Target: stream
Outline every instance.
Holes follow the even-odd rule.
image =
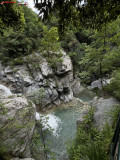
[[[48,136],[47,135],[47,140],[51,140],[50,141],[49,147],[51,152],[55,154],[56,160],[68,160],[67,150],[66,148],[66,144],[69,144],[71,140],[72,140],[75,138],[76,130],[76,122],[80,114],[81,107],[77,106],[70,106],[72,105],[65,107],[61,106],[61,107],[55,109],[49,113],[45,114],[44,115],[43,113],[44,117],[49,117],[47,124],[53,129],[54,129],[52,134]],[[88,90],[84,90],[77,98],[81,99],[83,102],[87,102],[93,100],[94,96],[95,96],[92,92]],[[49,157],[49,160],[51,160],[53,159]]]

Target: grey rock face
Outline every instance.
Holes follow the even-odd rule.
[[[11,93],[10,89],[3,85],[0,85],[0,98],[5,98],[9,96],[12,96],[12,91]]]
[[[43,77],[41,73],[37,73],[35,76],[35,81],[39,82],[43,80]]]
[[[9,67],[11,66],[9,66],[5,68],[4,72],[7,74],[9,74],[13,73],[13,70]]]
[[[14,69],[11,69],[10,66],[6,67],[3,67],[0,63],[0,75],[4,75],[5,76],[0,76],[1,77],[0,82],[7,85],[13,93],[16,93],[23,94],[28,97],[33,97],[35,92],[39,91],[43,87],[45,91],[45,95],[43,99],[41,104],[45,107],[49,105],[50,104],[58,104],[61,102],[68,102],[72,100],[74,91],[74,95],[78,94],[80,90],[80,85],[79,80],[76,79],[74,82],[73,75],[73,69],[71,59],[67,56],[65,52],[62,52],[63,55],[62,58],[63,61],[57,65],[57,71],[55,72],[54,73],[52,69],[48,63],[45,59],[36,65],[36,68],[33,67],[32,64],[28,64],[27,66],[23,65],[15,66]]]
[[[26,101],[28,100],[24,97],[17,97],[15,94],[13,97],[1,99],[0,100],[1,105],[0,106],[0,127],[2,130],[2,132],[0,132],[0,139],[2,143],[3,146],[5,146],[7,152],[11,154],[12,156],[17,157],[21,156],[21,155],[26,158],[29,157],[30,157],[30,150],[27,154],[26,156],[25,152],[27,148],[28,149],[30,141],[32,137],[34,129],[35,123],[35,107],[33,103]],[[9,144],[9,148],[8,146]]]
[[[41,65],[41,71],[43,76],[47,77],[52,75],[53,73],[53,72],[51,68],[48,64],[47,62],[43,62]]]
[[[106,121],[109,123],[111,123],[111,119],[107,117],[106,111],[107,112],[115,105],[116,105],[120,104],[116,99],[112,97],[110,98],[104,99],[102,96],[99,100],[96,96],[91,104],[94,106],[95,106],[94,122],[95,126],[96,126],[101,129],[103,125]]]
[[[102,89],[102,85],[105,86],[106,85],[110,83],[110,79],[103,78],[102,80],[102,84],[101,83],[101,78],[99,78],[99,79],[91,83],[91,84],[92,85],[87,88],[90,89],[99,88],[101,90]]]
[[[65,52],[62,52],[63,56],[61,59],[62,59],[62,63],[60,64],[58,64],[56,73],[57,75],[61,75],[66,73],[72,71],[73,69],[71,60],[69,56],[67,56]]]
[[[44,107],[48,105],[49,104],[50,104],[55,101],[58,97],[58,93],[55,89],[51,90],[52,89],[48,89],[46,90],[45,91],[45,95],[42,101],[42,106]]]
[[[78,95],[83,89],[83,88],[80,83],[80,80],[79,79],[75,79],[72,84],[72,88],[73,92],[74,95]]]

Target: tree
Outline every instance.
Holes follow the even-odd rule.
[[[9,61],[9,58],[13,59],[22,56],[27,55],[35,51],[40,47],[40,43],[42,35],[43,27],[43,23],[38,21],[38,17],[37,16],[32,10],[25,6],[22,6],[22,8],[25,20],[25,25],[24,30],[20,31],[21,30],[16,31],[14,28],[10,27],[4,31],[4,35],[0,38],[0,49],[1,59],[3,60]]]
[[[46,52],[48,56],[49,59],[51,53],[59,51],[60,47],[60,43],[57,41],[59,40],[58,31],[56,27],[52,27],[49,31],[48,29],[45,25],[43,33],[43,39],[42,37],[41,42],[42,50]]]
[[[94,40],[93,41],[90,45],[87,46],[86,52],[84,57],[81,58],[83,59],[79,62],[81,66],[81,70],[80,77],[86,80],[87,77],[91,82],[90,78],[91,79],[92,77],[95,78],[93,79],[102,77],[109,73],[109,74],[116,68],[120,67],[119,63],[120,57],[119,51],[120,49],[119,45],[120,37],[119,31],[120,33],[120,19],[118,18],[117,20],[102,27],[101,31],[97,32],[97,30],[93,36],[92,36]]]
[[[101,0],[103,1],[95,0],[87,0],[87,4],[86,2],[82,7],[81,5],[81,1],[83,0],[55,0],[54,2],[50,0],[46,1],[47,0],[43,1],[34,0],[35,4],[35,7],[40,10],[40,15],[42,12],[43,16],[43,19],[45,19],[51,16],[51,13],[56,11],[57,10],[59,18],[59,29],[63,31],[64,31],[65,26],[66,26],[71,23],[72,23],[77,26],[82,25],[89,27],[95,28],[99,28],[100,29],[102,24],[107,23],[105,22],[110,22],[111,20],[115,20],[120,14],[120,1],[116,0]]]
[[[78,31],[74,28],[76,27],[74,27],[70,25],[69,27],[68,25],[66,32],[64,33],[64,37],[62,38],[61,45],[62,47],[67,53],[70,57],[72,61],[73,67],[73,71],[74,75],[78,75],[77,74],[79,71],[80,65],[79,67],[79,62],[81,59],[81,57],[83,57],[86,44],[85,41],[86,43],[90,33],[91,32],[83,29],[81,29]],[[79,33],[79,37],[75,36]],[[86,35],[86,32],[88,32],[88,35]]]
[[[16,5],[16,3],[8,4],[10,3],[5,3],[1,4],[3,1],[4,0],[0,0],[0,30],[0,34],[3,35],[5,29],[9,27],[12,27],[17,30],[23,30],[25,23],[24,16],[24,12],[23,14],[21,6]],[[11,1],[9,0],[8,0],[9,2]]]

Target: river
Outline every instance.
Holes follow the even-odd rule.
[[[81,108],[79,105],[75,106],[69,105],[66,107],[62,106],[58,108],[56,108],[48,113],[42,115],[45,117],[49,117],[47,124],[54,130],[52,134],[47,136],[47,142],[48,140],[50,141],[49,148],[51,152],[55,154],[56,160],[68,160],[67,150],[66,148],[66,144],[68,144],[69,146],[70,141],[74,139],[75,138],[76,130],[76,122],[79,116],[80,116]],[[84,90],[78,97],[80,99],[85,102],[91,101],[94,97],[95,96],[92,92],[88,90]],[[49,160],[51,160],[53,159],[49,157]]]

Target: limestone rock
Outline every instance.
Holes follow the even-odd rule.
[[[73,98],[73,93],[71,89],[69,92],[70,93],[60,95],[60,100],[61,100],[66,103],[71,101]]]
[[[4,71],[6,74],[10,74],[14,72],[13,71],[10,66],[7,66]]]
[[[48,64],[47,62],[43,62],[41,65],[41,71],[43,76],[47,77],[53,75],[53,72],[51,68]]]
[[[27,68],[25,67],[27,66],[20,66],[19,68],[17,67],[13,68],[18,71],[15,73],[15,77],[18,78],[19,78],[19,80],[23,86],[29,86],[33,83],[32,78],[29,73]]]
[[[64,56],[63,59],[62,65],[62,69],[66,71],[65,72],[73,71],[72,70],[72,65],[71,60],[69,56]]]
[[[24,94],[26,97],[33,98],[34,93],[38,91],[40,88],[44,88],[45,92],[45,96],[43,99],[43,106],[46,107],[49,105],[56,104],[54,103],[58,104],[62,102],[70,102],[73,97],[73,92],[75,93],[74,94],[79,92],[79,87],[80,85],[78,81],[73,87],[73,82],[75,82],[73,78],[73,69],[71,60],[69,56],[63,51],[61,53],[63,54],[62,59],[63,61],[58,63],[56,72],[54,72],[44,57],[40,57],[40,54],[36,54],[40,60],[41,61],[38,60],[36,65],[35,67],[31,64],[30,63],[26,65],[17,65],[12,69],[11,70],[10,66],[5,67],[0,64],[0,80],[1,84],[6,84],[14,94]]]
[[[35,81],[39,82],[43,80],[43,77],[41,73],[37,73],[35,76]]]
[[[14,96],[14,97],[3,99],[0,100],[1,101],[0,110],[0,128],[2,128],[2,132],[0,132],[0,136],[2,143],[5,147],[7,152],[9,152],[11,155],[16,157],[21,155],[26,158],[31,156],[30,155],[30,154],[25,155],[25,151],[28,147],[33,134],[35,123],[35,107],[33,103],[26,101],[28,100],[24,97],[20,97]],[[9,143],[9,148],[8,146]]]
[[[97,80],[92,82],[91,84],[92,85],[87,88],[90,89],[99,88],[101,91],[102,87],[101,82],[101,78],[100,78]],[[106,85],[109,84],[111,79],[108,79],[104,78],[102,80],[103,82],[102,83],[104,87]]]
[[[58,75],[62,75],[73,70],[72,64],[71,60],[69,56],[67,56],[65,52],[62,52],[63,56],[62,59],[62,63],[58,64],[56,74]]]
[[[83,88],[80,83],[80,80],[79,79],[75,79],[72,84],[72,88],[73,92],[74,95],[78,95],[83,89]]]
[[[94,122],[95,126],[96,126],[101,129],[103,124],[107,121],[109,123],[111,123],[111,119],[107,117],[106,111],[107,112],[111,109],[113,105],[117,105],[120,104],[116,99],[112,97],[105,99],[102,97],[98,99],[99,98],[95,97],[94,100],[93,100],[91,105],[95,106]]]
[[[55,89],[51,90],[49,89],[47,89],[46,88],[44,97],[42,101],[42,106],[44,107],[53,102],[58,98],[58,93]]]
[[[5,98],[9,96],[12,96],[12,91],[11,93],[10,89],[3,85],[0,85],[0,98]]]

